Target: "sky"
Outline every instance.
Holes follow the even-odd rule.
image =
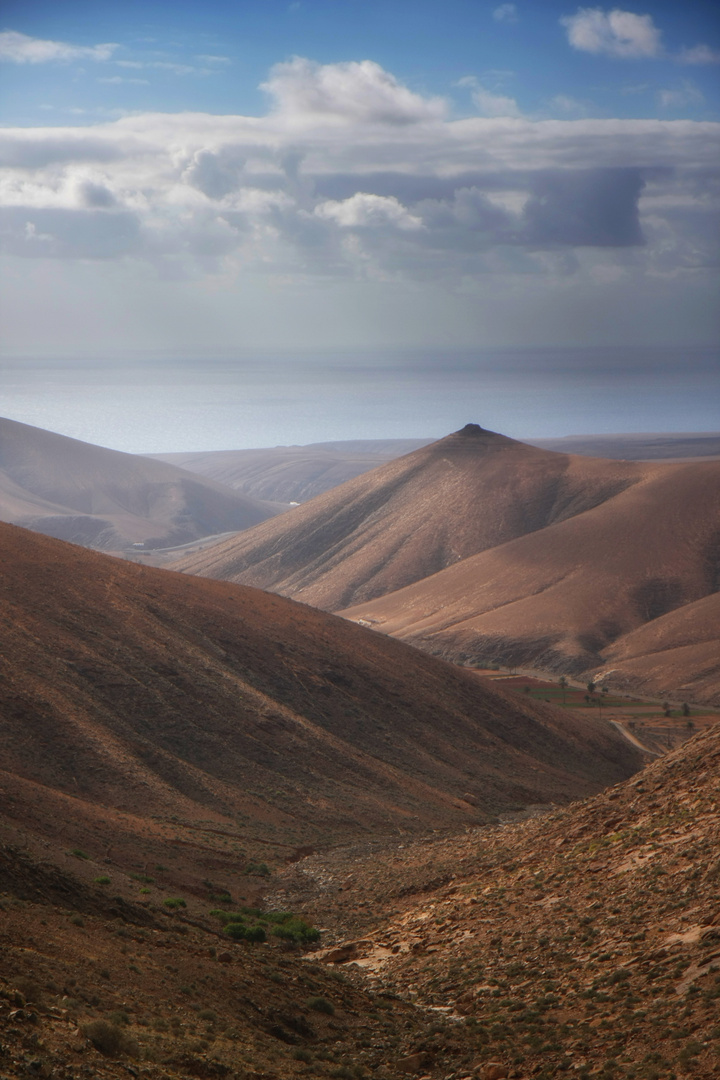
[[[720,20],[716,3],[660,1],[617,8],[558,2],[480,3],[475,0],[204,0],[123,0],[4,0],[0,28],[0,413],[125,450],[209,449],[345,438],[441,435],[471,419],[521,437],[612,430],[708,430],[720,428],[718,242],[720,187]]]

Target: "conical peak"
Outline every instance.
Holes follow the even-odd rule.
[[[467,423],[464,427],[454,434],[465,437],[474,437],[484,435],[492,434],[494,433],[483,428],[479,425],[475,423]]]

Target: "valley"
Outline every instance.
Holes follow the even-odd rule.
[[[720,1048],[717,884],[720,666],[717,577],[718,464],[583,458],[535,447],[472,426],[364,472],[277,517],[215,537],[202,525],[164,517],[170,543],[143,540],[124,560],[11,524],[0,524],[0,707],[3,746],[0,780],[0,1077],[286,1080],[317,1077],[333,1080],[552,1080],[560,1074],[595,1080],[710,1080]],[[83,488],[96,449],[58,437],[56,482]],[[137,495],[105,483],[102,462],[90,488],[110,492],[125,509]],[[133,464],[110,457],[111,476]]]

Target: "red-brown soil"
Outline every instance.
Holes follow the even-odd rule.
[[[248,528],[278,513],[278,508],[187,472],[169,464],[100,447],[0,417],[0,519],[94,548],[109,550],[143,542],[151,546],[182,544],[201,536]]]
[[[720,704],[720,610],[717,601],[720,505],[720,466],[712,462],[687,465],[651,466],[640,481],[592,509],[472,557],[404,589],[349,608],[343,614],[443,656],[477,662],[532,665],[560,673],[606,673],[612,687],[653,694],[670,694],[683,700]]]
[[[214,907],[252,903],[279,867],[340,839],[463,829],[529,801],[562,802],[632,774],[642,759],[629,743],[598,719],[576,722],[546,704],[519,701],[483,685],[475,676],[327,614],[256,590],[140,567],[5,524],[0,527],[0,734],[3,750],[0,783],[0,1074],[56,1078],[144,1076],[157,1080],[198,1076],[261,1080],[309,1075],[398,1077],[406,1056],[426,1051],[428,1013],[343,980],[272,945],[231,944],[208,912]],[[464,1033],[441,1021],[447,1063],[470,1061],[474,1052]],[[89,1024],[107,1023],[118,1046],[97,1050]]]
[[[635,777],[579,805],[517,824],[475,830],[460,838],[401,842],[371,852],[353,847],[311,857],[287,871],[274,887],[273,898],[322,920],[334,931],[323,957],[331,968],[363,971],[376,987],[396,990],[417,1004],[443,1011],[470,1032],[480,1063],[498,1062],[510,1076],[550,1079],[566,1075],[621,1080],[668,1080],[672,1077],[716,1078],[720,1053],[720,726],[715,724]]]
[[[578,724],[547,704],[521,701],[483,685],[475,676],[333,616],[256,590],[140,567],[7,525],[2,526],[2,597],[0,706],[2,710],[2,772],[7,814],[69,845],[105,850],[122,863],[138,835],[153,854],[169,844],[224,866],[236,860],[235,875],[242,873],[245,853],[264,845],[267,861],[291,856],[295,847],[357,833],[453,827],[484,820],[510,805],[577,798],[631,773],[640,765],[640,755],[610,727],[593,718]]]
[[[720,585],[720,461],[667,464],[603,460],[548,452],[471,426],[341,486],[284,516],[171,564],[184,571],[257,585],[342,614],[449,659],[531,665],[560,673],[599,673],[612,666],[615,687],[720,704],[720,622],[714,600],[692,608],[694,615],[677,622],[682,651],[667,640],[660,657],[652,631],[631,641],[625,651],[623,639],[644,625],[712,595]]]
[[[212,901],[191,917],[182,909],[173,912],[139,896],[138,885],[112,869],[111,885],[92,884],[0,842],[0,1073],[3,1079],[37,1077],[53,1080],[127,1080],[128,1076],[159,1080],[294,1080],[303,1077],[371,1077],[394,1080],[402,1075],[401,1062],[425,1041],[431,1015],[390,994],[374,991],[284,947],[277,938],[264,945],[234,944],[220,930],[220,923],[208,914]],[[464,1032],[446,1025],[447,1061],[463,1061],[474,1053]],[[135,898],[127,902],[110,894],[134,884]]]
[[[583,513],[630,488],[661,467],[621,461],[610,462],[551,453],[468,424],[465,429],[350,481],[279,518],[173,564],[176,569],[271,589],[328,610],[337,610],[371,600],[423,579],[481,552]]]

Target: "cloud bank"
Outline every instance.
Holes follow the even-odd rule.
[[[273,68],[264,86],[271,104],[264,117],[220,116],[200,113],[131,115],[110,123],[79,128],[9,129],[0,132],[0,225],[3,250],[14,256],[70,260],[143,261],[165,275],[200,277],[250,271],[291,281],[329,276],[346,279],[443,281],[455,288],[493,274],[565,278],[581,272],[601,280],[695,274],[718,266],[714,228],[718,207],[717,124],[676,120],[532,120],[487,107],[488,116],[451,119],[444,101],[410,90],[372,60],[324,65],[299,57]],[[660,46],[648,21],[614,21],[585,10],[572,31],[587,44],[649,50]]]

